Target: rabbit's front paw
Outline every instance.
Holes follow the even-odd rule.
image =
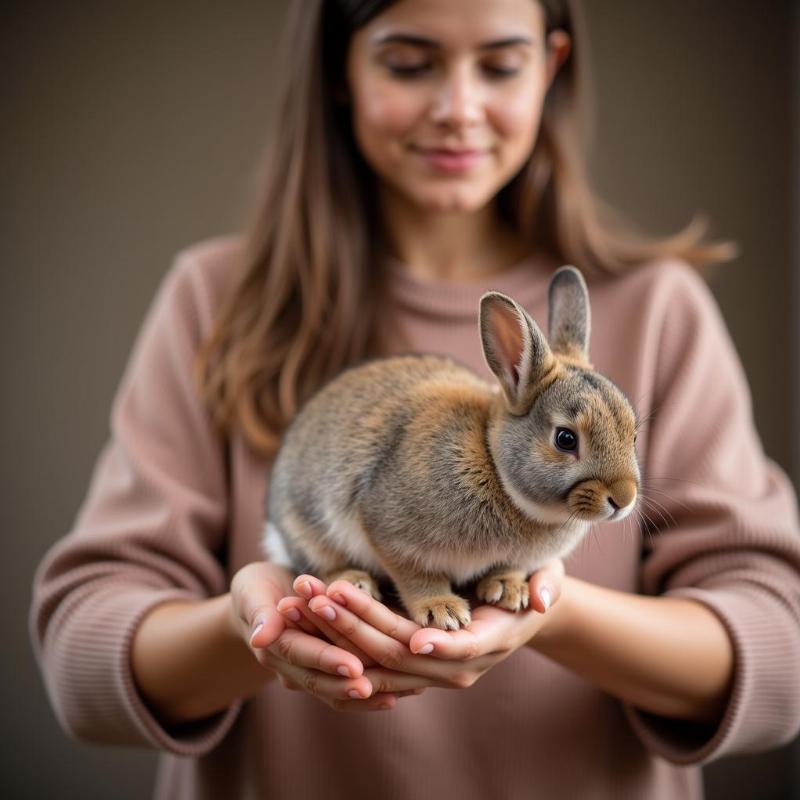
[[[330,584],[337,580],[346,580],[378,601],[382,599],[377,583],[372,576],[362,570],[354,569],[348,569],[326,576],[326,583]]]
[[[412,619],[423,627],[433,627],[445,630],[457,630],[461,627],[465,627],[469,624],[471,617],[468,603],[461,597],[451,594],[425,598],[414,603],[409,609]]]
[[[511,611],[517,611],[529,606],[529,586],[524,573],[517,571],[505,571],[491,574],[485,577],[479,582],[476,590],[478,598],[486,603],[496,605]]]

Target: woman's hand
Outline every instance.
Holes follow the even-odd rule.
[[[313,624],[327,637],[338,645],[361,653],[365,676],[378,691],[384,692],[429,687],[465,688],[475,683],[486,671],[532,639],[548,621],[547,610],[559,599],[564,571],[563,562],[555,559],[530,576],[529,584],[532,609],[512,612],[486,605],[473,608],[471,625],[456,631],[422,628],[345,581],[337,581],[327,587],[311,575],[301,575],[294,581],[294,588],[301,597],[286,597],[279,601],[278,609],[285,618],[298,624]]]
[[[277,613],[277,602],[292,591],[292,575],[281,566],[257,561],[236,572],[231,584],[231,625],[245,641],[260,664],[275,672],[285,688],[307,691],[337,711],[361,711],[393,708],[397,696],[374,690],[372,683],[364,674],[363,664],[355,654],[322,638],[318,629],[308,622],[298,623]],[[412,685],[407,691],[400,690],[400,694],[414,693]]]

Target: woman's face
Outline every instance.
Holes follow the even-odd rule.
[[[348,53],[346,69],[354,135],[364,157],[385,188],[430,211],[472,211],[483,207],[515,175],[527,159],[536,140],[545,93],[555,69],[568,51],[569,39],[561,30],[550,34],[549,45],[545,38],[543,9],[533,0],[399,0],[354,33]]]

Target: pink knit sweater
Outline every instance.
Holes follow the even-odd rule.
[[[163,751],[156,795],[171,798],[475,798],[567,797],[594,798],[696,798],[702,795],[699,765],[722,756],[765,749],[789,741],[800,728],[800,543],[794,493],[784,474],[764,456],[753,423],[745,378],[717,308],[702,280],[679,262],[655,262],[616,279],[588,280],[593,311],[591,361],[626,393],[646,423],[637,438],[643,478],[661,509],[648,512],[657,527],[640,535],[613,524],[600,526],[565,563],[570,575],[625,592],[679,595],[702,601],[718,615],[732,638],[735,652],[735,683],[724,718],[717,728],[666,720],[631,708],[528,647],[522,648],[467,690],[428,689],[422,696],[402,698],[393,712],[341,715],[304,693],[284,690],[277,681],[215,718],[174,730],[162,727],[137,693],[130,667],[130,646],[137,624],[151,607],[172,598],[201,598],[223,593],[237,568],[259,558],[269,464],[250,450],[239,436],[220,442],[191,386],[191,357],[207,335],[242,248],[238,237],[221,237],[192,246],[176,257],[144,322],[113,405],[110,439],[98,459],[87,496],[70,533],[51,548],[36,574],[30,627],[49,695],[63,726],[76,737],[96,742],[153,747]],[[470,284],[425,283],[412,278],[397,264],[386,265],[400,328],[412,350],[447,353],[489,379],[480,351],[476,321],[478,297],[490,287],[510,294],[545,323],[547,281],[555,265],[533,257],[507,273]]]

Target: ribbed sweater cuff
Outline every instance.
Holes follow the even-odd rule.
[[[110,744],[157,747],[179,756],[200,756],[212,750],[229,731],[242,703],[236,703],[224,712],[208,719],[170,729],[161,724],[146,704],[135,683],[131,665],[131,651],[134,634],[142,618],[155,606],[176,599],[197,599],[187,592],[173,589],[159,590],[137,587],[121,588],[116,580],[104,590],[96,590],[63,618],[63,626],[45,646],[52,648],[47,665],[49,693],[63,725],[78,738]]]
[[[786,742],[795,734],[790,723],[796,716],[800,698],[794,671],[786,666],[800,664],[800,652],[787,653],[787,648],[799,651],[791,617],[780,600],[760,588],[739,586],[734,588],[703,589],[686,587],[669,591],[666,595],[692,598],[704,604],[719,616],[732,640],[734,653],[734,676],[728,704],[717,727],[673,720],[647,713],[624,703],[625,713],[638,736],[652,752],[677,765],[691,765],[707,763],[727,755],[759,751],[774,745],[777,733]]]

